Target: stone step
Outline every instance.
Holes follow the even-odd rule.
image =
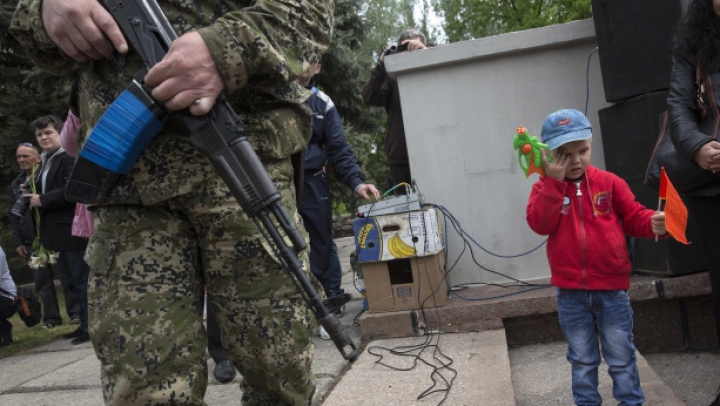
[[[566,359],[567,344],[563,341],[557,343],[530,345],[511,349],[509,353],[514,391],[518,406],[542,406],[573,405],[572,397],[570,365]],[[672,390],[658,375],[641,354],[637,352],[637,363],[640,375],[641,385],[646,397],[645,406],[685,406],[684,402],[679,399]],[[605,404],[615,404],[612,394],[612,381],[607,372],[607,366],[604,362],[599,368],[599,391]]]
[[[373,406],[378,405],[405,406],[439,404],[445,393],[434,393],[418,401],[418,396],[432,386],[432,368],[420,362],[413,369],[413,359],[390,354],[376,347],[394,348],[398,351],[406,350],[401,346],[418,345],[426,341],[422,336],[371,341],[359,358],[339,381],[321,405],[326,406]],[[440,335],[439,347],[443,354],[453,360],[450,367],[458,372],[452,383],[452,388],[443,404],[458,406],[475,406],[482,404],[497,406],[515,406],[515,401],[504,329],[489,331]],[[422,354],[422,359],[437,366],[441,365],[432,355],[442,358],[430,345]],[[370,352],[384,354],[383,363],[408,370],[401,372],[375,362],[379,359]],[[439,369],[440,373],[449,381],[453,374],[449,369]],[[440,377],[434,374],[439,388],[446,388]],[[433,335],[432,344],[437,344],[439,336]]]

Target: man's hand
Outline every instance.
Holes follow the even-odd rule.
[[[112,59],[114,49],[123,54],[127,52],[128,46],[118,26],[110,15],[97,0],[43,0],[41,13],[44,26],[53,42],[61,48],[70,58],[82,62],[92,59]]]
[[[565,176],[566,169],[570,161],[567,154],[560,155],[555,157],[552,162],[548,162],[546,153],[546,149],[541,149],[542,159],[542,163],[547,177],[552,177],[562,182],[564,180]]]
[[[706,170],[711,170],[714,172],[720,171],[720,143],[716,141],[712,141],[705,144],[693,154],[693,160],[701,167]]]
[[[371,196],[374,197],[375,201],[379,201],[380,196],[379,192],[373,184],[363,184],[357,188],[356,193],[360,196],[364,198],[368,201],[371,201]]]
[[[24,258],[27,258],[27,250],[25,246],[23,245],[21,246],[16,247],[16,251],[18,254],[19,255]]]
[[[654,215],[651,218],[652,227],[653,233],[659,236],[664,236],[667,232],[665,221],[665,213],[662,211],[656,211]]]
[[[152,96],[157,100],[164,102],[167,107],[172,110],[181,110],[190,106],[190,112],[195,115],[203,115],[209,112],[224,87],[224,83],[211,54],[201,35],[197,32],[190,32],[176,39],[163,59],[151,69],[145,77],[145,82],[148,86],[153,87]],[[199,99],[199,104],[193,103]]]
[[[407,44],[407,52],[411,52],[416,50],[425,49],[427,48],[425,44],[418,38],[409,39],[402,42],[401,44]],[[379,61],[384,63],[384,57],[389,51],[391,47],[387,47],[380,56]]]
[[[417,51],[415,50],[425,49],[427,48],[423,42],[418,38],[413,38],[415,39],[409,39],[402,42],[402,44],[407,44],[407,48],[408,52]]]
[[[29,197],[30,199],[30,205],[33,207],[42,207],[42,203],[41,203],[39,195],[35,194],[26,194],[28,195],[24,195],[24,197]]]

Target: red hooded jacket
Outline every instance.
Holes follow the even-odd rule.
[[[651,221],[654,211],[646,208],[637,202],[626,182],[612,173],[588,166],[584,178],[577,183],[566,180],[562,182],[550,177],[542,178],[533,185],[526,211],[526,219],[531,229],[541,235],[548,235],[547,252],[551,273],[551,285],[567,289],[606,290],[623,290],[629,288],[629,277],[631,269],[625,235],[648,238],[654,238]]]

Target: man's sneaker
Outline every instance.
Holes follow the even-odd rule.
[[[345,305],[342,305],[334,311],[334,314],[339,318],[343,316],[345,312]]]
[[[326,340],[330,340],[331,338],[323,326],[319,326],[318,330],[318,334],[321,339]]]
[[[233,380],[236,375],[236,371],[233,365],[230,360],[223,360],[216,364],[213,373],[216,380],[221,383],[227,383]]]
[[[0,347],[4,347],[10,345],[13,341],[11,333],[7,334],[0,336]]]
[[[77,337],[72,340],[71,339],[71,344],[76,345],[91,341],[90,340],[90,337],[88,332],[84,330],[82,330],[81,334]]]
[[[47,330],[51,330],[58,326],[62,324],[61,322],[51,321],[47,321],[43,324],[42,328]]]
[[[720,406],[720,388],[719,386],[717,395],[715,399],[709,406]]]
[[[81,323],[81,321],[79,317],[73,317],[71,321],[73,325],[80,325]]]
[[[65,339],[74,339],[80,337],[84,331],[83,329],[79,328],[72,332],[62,335],[62,338]]]

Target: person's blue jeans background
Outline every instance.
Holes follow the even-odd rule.
[[[613,397],[620,402],[619,406],[643,405],[644,394],[640,386],[640,379],[636,363],[635,348],[633,344],[633,314],[627,292],[623,290],[609,291],[596,291],[557,289],[557,300],[560,325],[568,343],[567,359],[572,364],[572,382],[573,398],[577,406],[601,405],[602,401],[598,391],[598,368],[601,362],[599,345],[602,347],[602,355],[609,367],[608,371],[613,381]]]

